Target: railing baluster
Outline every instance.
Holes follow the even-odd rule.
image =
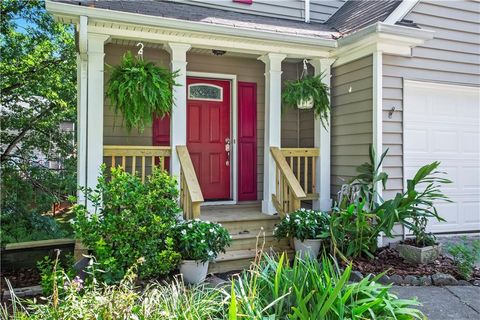
[[[304,157],[304,189],[305,193],[308,193],[307,189],[308,187],[308,157]]]
[[[132,156],[132,175],[135,175],[136,173],[136,156]]]
[[[146,181],[145,180],[145,156],[142,156],[142,168],[141,172],[142,182]]]

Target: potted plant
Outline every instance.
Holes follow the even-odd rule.
[[[414,238],[408,239],[397,245],[397,250],[400,256],[410,263],[417,264],[425,264],[430,263],[437,259],[442,250],[441,244],[437,242],[435,236],[431,233],[426,233],[426,227],[428,222],[428,218],[422,215],[421,216],[415,215],[412,218],[413,227],[411,228]],[[439,220],[442,221],[441,217]]]
[[[307,74],[306,63],[304,61],[304,70],[300,79],[291,81],[286,81],[285,84],[282,95],[282,100],[285,106],[296,107],[300,109],[309,109],[314,108],[315,116],[320,117],[322,125],[328,124],[328,116],[330,111],[329,90],[329,86],[322,82],[323,75],[312,76]]]
[[[174,228],[174,238],[176,242],[176,250],[181,253],[182,261],[179,268],[185,282],[191,284],[200,283],[206,278],[209,262],[214,260],[220,252],[225,252],[225,248],[231,244],[231,237],[227,230],[219,224],[206,221],[202,221],[198,220],[188,220],[179,222]]]
[[[141,53],[138,57],[134,57],[129,50],[123,57],[121,63],[116,66],[108,66],[111,70],[106,90],[106,95],[109,99],[116,114],[121,113],[126,127],[129,132],[134,126],[142,133],[146,125],[151,123],[155,117],[163,117],[171,112],[174,103],[172,92],[172,86],[177,85],[175,82],[176,72],[171,72],[152,63],[144,61]]]
[[[309,256],[314,259],[317,257],[321,245],[321,241],[329,236],[329,221],[330,217],[327,213],[319,211],[302,208],[286,216],[274,229],[274,234],[278,239],[288,237],[293,237],[295,250],[301,259],[302,258]]]
[[[435,219],[439,221],[445,221],[438,213],[434,205],[436,201],[451,202],[446,195],[441,192],[440,185],[451,183],[451,181],[445,178],[439,177],[438,174],[444,174],[444,172],[437,171],[440,163],[437,161],[421,167],[412,179],[407,180],[407,190],[404,199],[400,200],[400,197],[396,197],[395,202],[400,204],[395,213],[401,217],[401,221],[403,225],[412,231],[414,237],[398,244],[397,249],[401,257],[410,263],[421,264],[433,262],[441,253],[441,245],[437,243],[434,235],[426,231],[429,219]],[[417,190],[417,186],[427,184],[424,190]]]

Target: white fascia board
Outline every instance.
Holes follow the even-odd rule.
[[[244,29],[228,26],[216,25],[192,21],[187,21],[176,19],[132,13],[67,4],[50,1],[46,0],[46,10],[56,16],[69,17],[75,20],[80,16],[88,16],[90,21],[95,20],[132,24],[140,26],[146,26],[205,33],[248,38],[262,40],[276,41],[284,43],[289,43],[331,48],[335,48],[337,44],[336,40],[283,34],[275,32]]]
[[[387,25],[383,23],[377,23],[352,34],[342,39],[338,40],[339,47],[332,55],[337,58],[334,66],[338,66],[371,54],[376,51],[380,51],[386,54],[409,56],[411,55],[411,48],[420,45],[433,38],[434,32],[429,30],[425,30],[393,25]]]
[[[387,24],[393,25],[397,22],[402,20],[413,8],[419,1],[420,0],[403,0],[401,4],[384,20],[384,23]]]

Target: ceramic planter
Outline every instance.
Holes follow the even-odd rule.
[[[302,99],[297,102],[297,105],[298,109],[309,109],[313,108],[314,104],[313,97],[311,97],[307,99]]]
[[[398,244],[397,247],[400,256],[410,263],[417,264],[424,264],[432,262],[440,255],[441,251],[441,245],[439,244],[431,246],[423,247],[422,248],[406,244]]]
[[[193,260],[183,260],[180,266],[180,273],[182,273],[184,282],[191,284],[196,284],[200,283],[204,281],[207,275],[209,262],[204,262]]]
[[[320,248],[322,239],[305,239],[304,241],[300,241],[299,239],[294,238],[294,244],[295,250],[298,256],[303,259],[304,258],[308,256],[313,259],[316,259],[318,255]]]

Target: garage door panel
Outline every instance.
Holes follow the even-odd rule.
[[[436,161],[441,161],[440,171],[446,171],[447,178],[454,182],[442,187],[442,191],[454,202],[436,204],[437,210],[446,222],[431,221],[429,229],[434,232],[458,232],[480,230],[480,96],[478,88],[408,81],[404,82],[404,179],[411,178],[421,166]]]

